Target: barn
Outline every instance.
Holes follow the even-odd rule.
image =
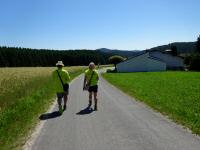
[[[166,63],[159,59],[154,57],[150,56],[148,52],[144,54],[143,54],[133,57],[130,59],[124,61],[118,64],[117,65],[116,67],[118,72],[143,72],[160,71],[165,71],[167,66],[166,67]]]
[[[166,63],[167,67],[167,69],[172,70],[182,70],[184,67],[184,62],[182,58],[178,56],[172,56],[174,55],[170,54],[170,50],[167,50],[164,52],[153,50],[154,51],[149,51],[149,54],[150,56],[158,58]]]
[[[165,52],[155,51],[147,51],[143,53],[126,60],[118,64],[117,65],[116,67],[118,72],[146,72],[161,71],[165,71],[168,69],[175,69],[173,70],[179,69],[183,69],[184,67],[183,59],[177,56],[174,56],[170,54]]]

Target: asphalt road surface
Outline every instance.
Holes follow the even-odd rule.
[[[96,112],[91,110],[85,109],[88,104],[88,93],[82,91],[83,76],[81,76],[75,80],[70,87],[70,97],[67,110],[63,114],[62,116],[58,116],[56,112],[40,116],[42,120],[47,120],[44,125],[39,135],[30,149],[37,150],[200,150],[200,138],[187,131],[180,126],[172,122],[143,104],[124,94],[101,78],[99,86],[99,110]],[[57,109],[57,105],[54,110],[55,112]]]

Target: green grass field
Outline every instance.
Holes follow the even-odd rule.
[[[26,136],[31,129],[35,126],[38,121],[38,116],[42,113],[46,111],[51,103],[55,100],[55,91],[52,80],[51,76],[52,72],[55,68],[51,67],[32,67],[28,68],[0,68],[0,129],[0,150],[9,149],[20,149],[26,140]],[[72,79],[83,72],[87,67],[69,67],[65,69],[67,69],[70,73]]]
[[[155,109],[163,113],[163,114],[167,114],[170,118],[178,122],[191,129],[195,133],[200,134],[200,72],[153,72],[151,73],[111,73],[103,74],[103,77],[111,83],[123,91],[139,100],[141,100]]]

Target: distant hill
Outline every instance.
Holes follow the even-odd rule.
[[[195,42],[175,42],[167,45],[163,45],[155,47],[148,49],[146,50],[153,50],[164,51],[171,48],[171,46],[176,46],[178,50],[178,53],[181,54],[186,54],[195,52],[196,48]],[[118,55],[129,58],[130,57],[135,56],[139,54],[144,53],[144,50],[131,50],[133,51],[127,50],[115,50],[104,48],[100,48],[102,49],[97,49],[97,51],[110,55]]]
[[[147,50],[155,50],[164,51],[171,48],[171,46],[176,46],[178,50],[179,55],[180,54],[191,53],[195,52],[196,49],[195,42],[177,42],[173,43],[170,44],[166,45],[165,45],[154,47],[150,49]]]
[[[129,58],[130,57],[134,56],[141,52],[142,51],[136,50],[131,50],[133,51],[129,50],[116,50],[104,48],[99,48],[101,49],[95,49],[98,51],[102,53],[105,53],[111,55],[118,55]]]

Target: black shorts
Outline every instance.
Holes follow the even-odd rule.
[[[94,85],[96,86],[90,86],[88,90],[90,92],[92,92],[97,93],[98,91],[98,85]]]
[[[68,95],[68,91],[64,91],[66,92],[58,93],[57,92],[57,97],[58,99],[62,99],[63,97]]]

